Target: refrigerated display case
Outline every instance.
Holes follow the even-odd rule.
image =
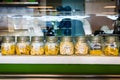
[[[53,35],[58,37],[65,36],[69,34],[69,36],[79,36],[84,35],[82,36],[94,35],[95,30],[100,30],[101,26],[105,25],[110,26],[111,29],[108,32],[112,30],[112,28],[110,25],[115,21],[110,19],[108,21],[108,16],[111,16],[113,19],[113,15],[116,18],[117,13],[113,14],[103,13],[99,12],[99,10],[106,11],[106,7],[105,10],[101,8],[98,10],[88,10],[89,8],[84,6],[86,5],[85,4],[90,6],[94,4],[95,6],[100,5],[104,8],[105,5],[110,1],[111,6],[113,2],[110,0],[106,0],[105,3],[103,0],[96,2],[96,0],[90,0],[92,1],[86,0],[87,1],[81,0],[83,1],[79,4],[78,5],[78,0],[74,0],[77,2],[74,4],[70,3],[70,5],[74,6],[72,11],[58,11],[60,12],[55,11],[53,12],[47,9],[40,11],[40,10],[37,6],[37,9],[27,5],[27,8],[22,6],[22,11],[20,6],[17,6],[17,8],[12,7],[9,6],[9,10],[15,9],[13,10],[15,11],[8,11],[7,13],[8,8],[4,7],[5,8],[1,7],[0,9],[2,9],[1,16],[5,18],[0,18],[0,20],[6,21],[7,25],[3,25],[1,29],[0,35],[3,36],[32,36],[44,36],[46,39],[47,31],[48,31],[46,27],[52,28]],[[89,77],[87,78],[94,77],[104,77],[115,77],[119,78],[120,71],[119,66],[120,68],[120,60],[119,62],[120,57],[118,56],[89,56],[91,55],[83,56],[74,55],[68,56],[64,55],[64,56],[60,55],[54,56],[49,56],[43,55],[39,56],[25,55],[19,55],[21,56],[15,55],[11,55],[7,56],[0,55],[0,77],[6,77],[10,78],[10,77],[14,78],[14,77],[19,75],[19,77],[26,77],[24,76],[35,78],[33,77],[44,78],[45,76],[51,78],[55,77],[60,78],[61,76],[66,78],[67,77],[75,78],[76,77],[80,78],[81,77]],[[56,9],[55,4],[58,6],[62,4],[66,6],[69,1],[67,0],[60,0],[64,2],[58,3],[52,3],[52,1],[48,0],[50,2],[49,5],[52,4]],[[63,19],[67,19],[68,24],[70,19],[71,21],[69,25],[65,23],[60,23]],[[102,36],[106,36],[113,35],[113,34],[105,32],[107,33],[102,35]],[[64,31],[69,29],[68,33],[64,33]],[[17,9],[21,9],[21,12],[17,12]],[[61,25],[65,25],[62,28]],[[14,15],[13,12],[16,12]],[[93,12],[94,13],[96,14],[94,16]],[[114,0],[114,4],[116,3]],[[82,6],[78,6],[81,4]],[[48,22],[48,24],[45,23]],[[76,3],[77,5],[75,6]],[[57,7],[60,8],[62,7]],[[2,14],[5,13],[7,14]]]

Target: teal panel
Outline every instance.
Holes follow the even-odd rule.
[[[79,64],[0,64],[0,74],[120,74],[120,65],[95,65],[85,64],[87,65]]]

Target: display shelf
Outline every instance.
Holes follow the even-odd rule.
[[[116,65],[120,64],[120,57],[112,57],[108,56],[110,57],[102,56],[0,56],[0,64],[109,64]]]
[[[0,2],[0,8],[1,6],[4,7],[20,7],[33,6],[38,6],[38,2]]]

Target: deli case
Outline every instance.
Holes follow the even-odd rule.
[[[59,3],[66,7],[61,6],[56,2],[54,4],[50,1],[46,2],[35,4],[31,6],[30,1],[28,5],[25,4],[21,6],[21,2],[13,3],[4,3],[2,2],[0,8],[1,11],[0,16],[0,44],[1,49],[0,58],[0,78],[37,78],[59,78],[68,78],[75,79],[82,78],[87,79],[92,78],[90,79],[95,80],[93,78],[107,79],[107,78],[111,79],[113,78],[120,79],[120,68],[119,70],[120,65],[119,48],[120,50],[119,41],[119,33],[113,34],[114,30],[114,26],[116,26],[116,21],[119,17],[118,12],[110,13],[111,11],[109,7],[105,5],[110,1],[110,5],[115,5],[116,7],[112,6],[112,10],[117,10],[118,2],[113,0],[103,0],[97,2],[97,0],[81,0],[80,4],[76,3],[80,0],[75,0],[74,4],[71,3],[69,6],[66,6],[69,0],[58,0],[63,2]],[[108,12],[101,13],[97,10],[94,11],[88,10],[93,8],[89,7],[93,4],[97,7],[101,5],[105,10],[109,8]],[[44,52],[40,51],[36,52],[32,51],[33,46],[32,42],[36,46],[35,51],[39,47],[41,39],[37,39],[42,36],[42,40],[44,48]],[[80,46],[75,47],[77,43],[76,39],[82,41],[79,44],[83,43],[82,47]],[[27,52],[24,48],[23,52],[20,52],[29,41],[29,48],[27,48]],[[25,44],[23,45],[20,43],[28,40],[28,42],[24,42]],[[52,8],[55,7],[54,11],[49,5],[53,5]],[[45,7],[45,9],[40,9],[42,4],[42,8]],[[11,51],[11,45],[14,45]],[[119,22],[118,20],[117,26],[119,26]],[[62,46],[64,45],[69,45],[66,47]],[[86,50],[84,52],[84,45]],[[22,45],[20,48],[19,49],[19,45]],[[36,39],[39,42],[35,42]],[[51,47],[54,50],[50,50]],[[54,6],[59,6],[58,8]],[[14,53],[10,52],[14,51]],[[85,53],[78,53],[83,52]],[[73,47],[67,47],[72,46]]]

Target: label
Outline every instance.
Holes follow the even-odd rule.
[[[91,48],[97,50],[101,49],[101,44],[99,43],[92,43],[91,46]]]
[[[117,46],[115,42],[108,45],[109,46],[112,48],[116,48]]]
[[[16,45],[20,48],[18,49],[22,49],[26,47],[26,44],[24,43],[19,43]]]
[[[50,49],[54,50],[56,45],[55,43],[51,43],[49,44],[48,45],[48,49]]]
[[[61,49],[62,53],[63,54],[71,54],[73,50],[72,51],[72,46],[64,44],[62,47],[62,51]]]
[[[40,50],[38,49],[42,46],[38,43],[33,43],[31,44],[33,49],[36,50]]]
[[[66,54],[69,54],[71,52],[70,49],[72,47],[68,46],[63,46],[64,49]]]
[[[10,50],[10,48],[11,44],[9,43],[3,43],[2,46],[3,46],[5,50]]]
[[[78,49],[77,49],[79,53],[83,53],[84,55],[85,50],[85,46],[86,48],[85,44],[82,44],[78,46]]]

